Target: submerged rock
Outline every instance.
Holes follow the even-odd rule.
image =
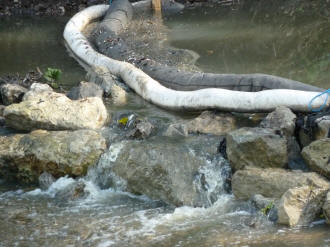
[[[299,187],[307,185],[312,186],[316,188],[330,188],[330,183],[325,179],[318,175],[317,173],[311,172],[291,171],[283,169],[275,168],[271,168],[263,169],[259,168],[247,167],[246,169],[235,172],[232,178],[232,189],[234,194],[236,198],[246,200],[254,195],[259,194],[265,197],[274,198],[279,198],[288,190],[292,188]]]
[[[253,206],[254,206],[263,214],[268,217],[268,219],[274,222],[276,222],[278,219],[277,204],[278,206],[279,199],[272,198],[268,198],[263,196],[259,194],[257,194],[253,196],[252,197],[250,200]]]
[[[27,89],[19,85],[15,84],[5,84],[0,86],[0,95],[2,99],[2,101],[4,105],[8,105],[21,102],[25,93],[28,91]]]
[[[144,139],[150,136],[155,127],[148,121],[146,120],[141,120],[136,123],[136,126],[127,133],[127,137],[132,138],[140,138]]]
[[[171,124],[168,128],[165,134],[167,136],[180,136],[178,135],[188,136],[188,134],[206,134],[223,135],[232,130],[235,129],[235,119],[233,115],[227,114],[217,114],[213,112],[209,111],[204,111],[201,115],[194,119],[186,123],[179,123]]]
[[[108,155],[111,169],[114,174],[124,180],[126,185],[127,190],[133,193],[146,195],[153,199],[162,200],[168,203],[178,206],[184,205],[195,206],[210,206],[225,189],[226,178],[229,174],[224,171],[229,167],[227,162],[219,155],[208,155],[201,150],[203,144],[199,139],[199,150],[193,148],[194,143],[190,144],[177,139],[173,140],[168,139],[165,143],[162,136],[161,140],[137,141],[124,141],[109,148],[113,151]]]
[[[56,180],[51,174],[47,172],[43,172],[39,177],[38,179],[39,185],[39,187],[43,190],[47,190]]]
[[[230,132],[226,136],[227,146],[226,150],[228,158],[233,169],[236,170],[242,169],[247,166],[260,167],[266,168],[271,167],[277,167],[281,168],[286,166],[288,162],[287,140],[279,135],[276,134],[274,130],[261,128],[243,128]]]
[[[298,225],[303,226],[309,225],[320,213],[323,205],[325,201],[325,196],[327,191],[330,187],[323,187],[319,188],[312,185],[308,185],[304,186],[290,189],[286,192],[285,192],[280,201],[278,207],[278,223],[290,226],[291,227]]]
[[[25,183],[36,183],[41,173],[46,172],[57,178],[66,175],[75,177],[85,175],[88,167],[96,163],[103,152],[106,148],[106,140],[96,132],[92,130],[63,131],[51,132],[42,130],[38,130],[27,134],[19,134],[5,137],[3,136],[0,137],[0,171],[1,175],[7,178],[14,178]]]
[[[323,206],[323,214],[325,218],[327,223],[330,225],[330,191],[328,191],[326,197],[325,202]]]
[[[281,106],[275,109],[275,111],[274,111],[267,115],[267,116],[260,124],[261,127],[265,128],[269,128],[280,131],[282,133],[286,136],[290,136],[294,135],[295,127],[296,116],[289,108]]]
[[[303,149],[302,154],[303,157],[310,168],[312,170],[317,172],[326,177],[330,180],[330,138],[325,138],[327,139],[316,140],[318,141],[313,142],[308,146]]]
[[[56,191],[55,195],[53,196],[58,200],[63,201],[65,202],[79,199],[84,198],[90,194],[85,190],[86,185],[84,182],[80,181],[74,181],[65,187],[60,190]]]
[[[103,90],[101,87],[94,83],[81,81],[77,87],[73,87],[67,94],[67,97],[73,100],[83,99],[89,97],[97,97],[102,98],[103,96]]]
[[[71,100],[62,94],[47,91],[36,95],[33,97],[28,97],[28,99],[18,104],[14,104],[5,108],[4,115],[7,126],[19,130],[31,131],[36,129],[57,130],[95,129],[98,129],[105,125],[105,124],[108,119],[107,111],[101,99],[96,97],[93,97],[75,101]]]

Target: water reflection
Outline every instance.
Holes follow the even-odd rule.
[[[43,72],[49,67],[61,69],[63,73],[60,82],[65,87],[69,87],[78,83],[79,81],[84,79],[85,72],[82,68],[73,58],[69,57],[63,42],[62,33],[68,17],[38,18],[27,17],[25,18],[17,18],[13,17],[0,20],[0,76],[18,73],[23,76],[30,70],[39,67]]]
[[[329,88],[330,68],[330,20],[323,17],[307,17],[299,20],[289,19],[279,16],[273,19],[265,17],[258,19],[246,12],[220,8],[198,8],[190,10],[186,10],[182,15],[173,16],[165,22],[171,29],[170,37],[171,45],[180,48],[190,49],[201,55],[196,64],[206,72],[223,73],[266,73],[289,78],[325,88]]]

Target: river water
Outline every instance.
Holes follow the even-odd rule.
[[[272,13],[266,14],[261,18],[245,11],[233,10],[226,8],[214,8],[204,7],[185,10],[182,15],[175,15],[168,18],[165,23],[171,31],[169,37],[170,44],[178,48],[193,50],[200,55],[196,65],[205,72],[222,73],[263,73],[281,76],[306,83],[325,88],[330,88],[330,18],[322,15],[312,16],[308,15],[298,18],[277,15],[272,19]]]
[[[308,227],[291,229],[277,226],[272,223],[249,203],[236,201],[230,193],[223,192],[218,194],[213,205],[209,208],[175,207],[151,199],[143,195],[138,196],[125,192],[120,185],[114,187],[104,186],[106,179],[113,179],[111,172],[111,165],[121,151],[120,138],[115,138],[121,134],[109,129],[111,146],[96,165],[90,169],[86,177],[75,180],[67,177],[58,179],[48,190],[43,191],[33,186],[21,186],[0,180],[0,247],[15,246],[137,246],[190,247],[201,246],[205,247],[222,246],[270,246],[279,247],[288,246],[325,247],[330,246],[330,229],[321,222],[316,222]],[[205,19],[197,22],[196,11],[192,10],[188,13],[165,22],[172,31],[170,39],[174,46],[187,48],[193,50],[199,54],[198,66],[208,71],[248,73],[246,72],[276,72],[280,75],[290,75],[285,65],[282,70],[272,70],[271,61],[274,57],[273,49],[259,53],[259,49],[275,36],[269,26],[261,25],[253,28],[247,24],[242,27],[243,20],[221,15],[220,21],[210,21],[210,17],[205,12]],[[0,76],[15,72],[26,73],[29,69],[38,66],[42,69],[49,67],[60,68],[63,72],[62,84],[68,87],[77,83],[84,78],[85,73],[75,60],[69,57],[62,40],[62,30],[68,18],[10,19],[0,21]],[[159,133],[166,124],[180,120],[193,118],[195,114],[177,114],[159,109],[130,94],[128,106],[114,108],[107,102],[108,109],[116,117],[123,113],[135,112],[142,117],[147,117],[159,125]],[[319,70],[313,80],[301,80],[325,87],[327,82],[323,79],[329,75],[327,71]],[[209,160],[210,164],[207,174],[219,174],[219,164]],[[220,177],[208,176],[207,183],[222,187]],[[292,68],[293,73],[292,78],[299,79],[299,68],[306,65],[297,65]],[[73,186],[78,183],[82,185],[82,190],[77,194],[71,194]],[[263,40],[256,43],[255,35]],[[328,54],[330,50],[324,50],[324,54]],[[180,140],[188,145],[188,140]],[[252,124],[247,121],[242,121],[246,124]],[[160,135],[156,138],[162,139]]]

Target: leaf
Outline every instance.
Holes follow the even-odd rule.
[[[124,117],[122,118],[117,122],[119,123],[125,126],[126,126],[126,125],[128,121],[128,117]]]

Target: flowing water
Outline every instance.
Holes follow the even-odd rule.
[[[205,149],[202,143],[196,142],[189,155],[199,154],[208,163],[203,169],[206,181],[209,186],[205,193],[211,194],[215,188],[222,192],[213,197],[214,204],[208,208],[176,207],[149,198],[143,195],[135,195],[125,192],[125,181],[121,181],[110,169],[122,151],[123,142],[120,137],[120,130],[107,129],[111,146],[96,165],[89,170],[86,177],[75,180],[67,177],[61,178],[44,191],[36,187],[21,186],[0,180],[0,247],[15,246],[139,246],[190,247],[201,246],[205,247],[222,246],[272,246],[277,247],[288,246],[325,247],[330,246],[330,231],[323,221],[312,224],[308,227],[290,229],[274,225],[249,203],[236,201],[230,193],[224,192],[223,175],[225,167],[216,159],[212,159],[213,154],[200,152]],[[197,18],[195,10],[167,22],[172,31],[171,38],[173,45],[194,50],[201,56],[198,65],[207,71],[230,72],[261,72],[252,70],[258,68],[264,72],[268,72],[279,62],[274,56],[274,49],[259,51],[261,47],[268,46],[270,41],[278,33],[266,25],[260,25],[253,28],[241,19],[236,20],[230,15],[221,16],[219,22],[211,21],[206,13],[205,20]],[[63,70],[63,84],[73,85],[83,78],[85,73],[73,59],[69,57],[64,47],[61,34],[66,18],[44,19],[8,19],[0,22],[0,75],[17,72],[24,73],[38,65],[41,69],[56,67]],[[135,113],[142,117],[146,117],[156,125],[160,134],[167,124],[187,118],[192,118],[195,114],[181,115],[162,110],[130,94],[128,106],[113,108],[106,102],[115,120],[122,114]],[[314,80],[306,81],[327,87],[323,79],[329,72],[320,70]],[[278,75],[287,75],[287,69],[285,65]],[[172,144],[158,134],[157,138],[169,145]],[[252,124],[243,117],[240,125]],[[82,189],[73,193],[73,188],[78,184]],[[260,39],[260,43],[252,43],[256,36]],[[190,146],[188,140],[180,140],[183,144]],[[223,44],[227,35],[229,43]],[[276,56],[280,56],[281,52],[276,50]],[[180,146],[176,152],[183,152]],[[328,54],[330,50],[324,50],[324,54]],[[277,62],[272,67],[272,59]],[[298,75],[297,70],[293,70],[293,74]],[[218,52],[225,47],[224,52]],[[112,186],[107,186],[110,180]]]

